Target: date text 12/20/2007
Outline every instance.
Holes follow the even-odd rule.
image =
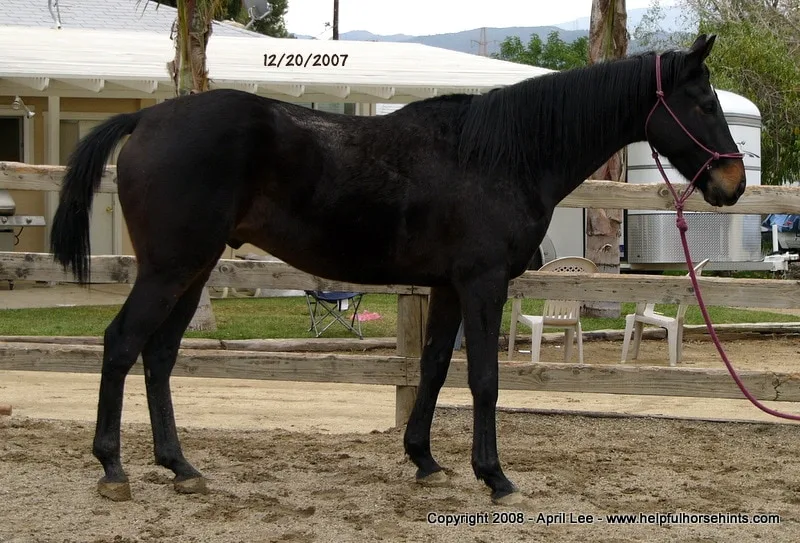
[[[283,67],[318,67],[339,66],[344,67],[348,59],[349,54],[311,54],[289,53],[281,54],[264,54],[264,67]]]

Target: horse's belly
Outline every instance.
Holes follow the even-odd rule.
[[[240,224],[232,234],[231,238],[254,245],[294,267],[311,274],[335,280],[360,283],[383,284],[393,282],[398,276],[409,277],[409,268],[397,255],[395,234],[377,225],[360,224],[356,221],[332,218],[319,223],[286,218],[278,220],[263,220],[257,229],[251,224]]]

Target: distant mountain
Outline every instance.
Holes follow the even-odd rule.
[[[379,35],[363,30],[359,30],[340,33],[340,40],[357,41],[370,41],[416,43],[462,52],[478,54],[479,48],[478,42],[481,38],[481,29],[472,29],[454,33],[419,36],[414,36],[402,34],[388,35]],[[566,41],[571,42],[579,37],[588,35],[586,30],[570,31],[553,26],[544,26],[540,27],[530,27],[486,28],[487,51],[490,54],[499,52],[499,44],[508,37],[514,35],[519,36],[522,41],[526,43],[533,34],[537,34],[544,40],[550,32],[555,31]],[[298,39],[313,39],[311,36],[297,35]]]
[[[355,41],[382,41],[399,42],[412,41],[417,37],[410,35],[403,34],[385,35],[377,35],[365,30],[356,30],[343,33],[340,34],[340,39]]]
[[[680,30],[686,27],[685,11],[676,6],[666,6],[661,8],[665,16],[660,23],[660,27],[667,32],[672,32]],[[638,8],[627,11],[628,26],[629,32],[633,32],[640,23],[647,12],[649,8]],[[575,20],[555,25],[566,30],[589,30],[590,17],[582,17]]]
[[[359,30],[340,33],[340,40],[418,43],[455,51],[477,54],[479,50],[478,42],[481,38],[481,28],[452,33],[418,36],[402,34],[386,35],[374,34],[365,30]],[[527,43],[534,34],[545,40],[550,32],[557,31],[562,40],[569,42],[588,35],[589,17],[584,17],[574,21],[550,26],[510,27],[500,28],[486,27],[487,50],[490,55],[499,52],[500,43],[510,36],[518,36],[523,43]],[[671,32],[682,27],[683,11],[674,7],[663,8],[665,16],[661,27]],[[628,11],[628,27],[631,34],[639,24],[648,9],[634,9]],[[629,52],[637,52],[640,48],[635,41],[631,40]],[[310,36],[296,35],[300,39],[315,39]]]

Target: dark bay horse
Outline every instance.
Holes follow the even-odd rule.
[[[125,377],[141,352],[157,463],[173,471],[178,492],[205,491],[204,478],[183,455],[176,430],[169,382],[180,341],[197,305],[202,289],[227,244],[237,248],[248,241],[303,271],[335,280],[366,284],[410,284],[432,287],[417,399],[405,431],[404,445],[421,481],[437,481],[446,477],[430,450],[430,430],[438,393],[445,380],[462,316],[467,339],[468,379],[474,402],[472,469],[489,486],[494,500],[511,504],[520,495],[501,468],[496,441],[495,410],[498,393],[498,336],[510,279],[522,274],[547,230],[555,206],[613,154],[630,143],[648,140],[689,180],[710,158],[679,126],[661,104],[651,112],[657,102],[656,69],[658,56],[666,103],[701,144],[720,153],[737,152],[704,62],[716,38],[700,35],[689,50],[643,54],[590,67],[536,77],[483,95],[450,95],[419,101],[383,117],[360,117],[331,114],[238,91],[219,90],[173,99],[138,112],[111,117],[81,141],[70,158],[52,233],[51,247],[57,261],[83,284],[89,279],[89,212],[109,154],[125,135],[130,135],[118,158],[118,193],[138,263],[138,277],[124,306],[105,331],[101,382],[93,452],[106,473],[97,486],[101,494],[112,499],[130,499],[129,483],[120,458],[120,428]],[[734,205],[746,187],[742,159],[721,157],[708,165],[695,183],[709,204]]]

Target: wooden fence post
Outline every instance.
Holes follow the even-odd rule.
[[[0,415],[4,415],[9,416],[12,414],[12,406],[10,405],[6,405],[0,404]]]
[[[408,358],[407,364],[418,364],[422,351],[425,334],[428,304],[428,296],[417,294],[398,294],[397,332],[397,355]],[[417,392],[417,386],[396,386],[396,405],[395,416],[396,426],[401,426],[406,424],[415,403]]]

